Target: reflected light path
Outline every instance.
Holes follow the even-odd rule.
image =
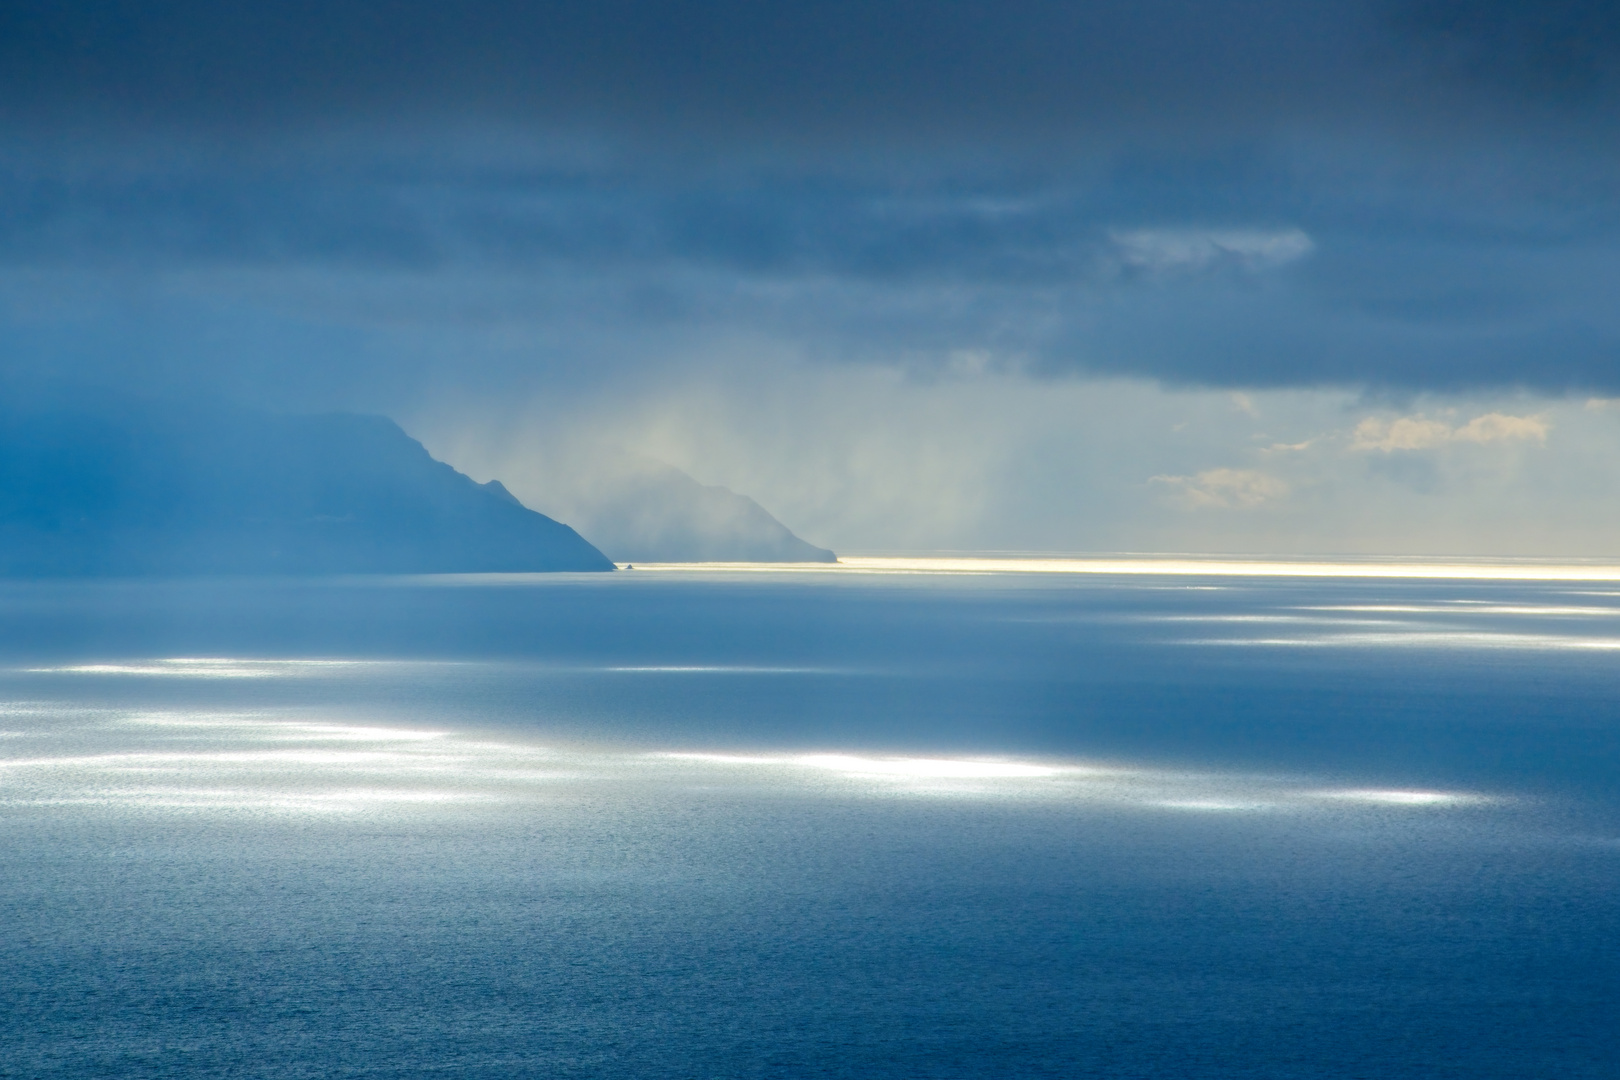
[[[1547,603],[1492,603],[1447,599],[1424,603],[1373,603],[1294,606],[1271,611],[1182,613],[1133,616],[1129,620],[1143,626],[1206,626],[1212,635],[1179,640],[1178,644],[1203,646],[1340,647],[1420,649],[1548,651],[1553,650],[1620,651],[1620,607]]]
[[[255,659],[182,657],[118,663],[98,663],[20,669],[30,674],[107,675],[199,679],[253,679],[340,672],[365,667],[378,667],[394,663],[389,661],[358,661],[335,659]]]
[[[1306,778],[1192,772],[1069,761],[875,755],[840,752],[765,754],[684,751],[632,752],[604,748],[552,747],[509,738],[494,740],[467,733],[331,721],[268,712],[225,715],[183,710],[124,713],[63,705],[14,710],[0,759],[0,808],[98,807],[165,812],[352,814],[446,812],[456,808],[545,803],[568,798],[634,803],[661,791],[667,797],[782,796],[821,798],[894,798],[1017,799],[1145,812],[1353,813],[1443,810],[1508,802],[1476,793],[1327,788]]]
[[[1429,631],[1418,629],[1379,632],[1338,629],[1321,633],[1286,636],[1207,638],[1185,639],[1180,644],[1209,646],[1334,647],[1461,649],[1492,649],[1526,651],[1571,650],[1604,651],[1620,650],[1620,638],[1571,635],[1514,633],[1475,631]]]
[[[416,661],[321,659],[171,658],[16,668],[23,675],[119,676],[207,680],[309,678],[394,669],[418,670],[429,667],[467,667],[471,662],[487,668],[489,663],[458,661]],[[622,674],[771,675],[806,675],[855,674],[864,670],[850,667],[725,664],[601,665],[557,665],[549,666],[558,671]]]
[[[13,586],[12,652],[0,666],[2,1011],[39,1033],[26,1059],[9,1044],[0,1057],[17,1075],[54,1076],[77,1053],[80,1075],[417,1075],[426,1054],[458,1074],[488,1076],[1296,1076],[1304,1062],[1352,1076],[1608,1076],[1616,1059],[1610,1001],[1620,950],[1616,800],[1620,596],[1570,585],[912,573],[836,568],[821,575],[630,573],[407,582],[32,583]],[[1217,649],[1187,640],[1375,644],[1381,651]],[[1491,1041],[1528,1031],[1559,1053],[1513,1058]],[[1361,1054],[1388,1046],[1427,1048],[1427,1057]]]

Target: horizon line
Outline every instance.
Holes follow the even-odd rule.
[[[639,571],[663,572],[698,571],[738,572],[940,574],[944,575],[1018,573],[1150,576],[1372,578],[1527,581],[1620,582],[1620,561],[1611,561],[1525,557],[1418,556],[1259,557],[1174,554],[1158,555],[1124,555],[1023,556],[991,555],[929,556],[843,555],[834,563],[765,563],[731,562],[622,564]]]

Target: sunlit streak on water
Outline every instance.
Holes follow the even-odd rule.
[[[815,787],[815,773],[830,774],[842,782],[841,788],[881,793],[903,792],[1035,797],[1084,804],[1184,810],[1308,812],[1320,808],[1324,799],[1350,804],[1422,807],[1475,806],[1506,801],[1474,793],[1316,789],[1292,778],[1195,773],[1083,763],[867,756],[852,754],[761,755],[706,752],[668,752],[650,755],[654,759],[769,778],[782,787]]]
[[[1435,614],[1448,615],[1460,613],[1470,615],[1573,616],[1620,617],[1620,608],[1584,606],[1547,606],[1488,604],[1457,600],[1420,605],[1416,604],[1313,605],[1300,607],[1295,610],[1326,612]]]
[[[1620,638],[1548,634],[1498,633],[1479,631],[1408,630],[1388,633],[1344,630],[1313,635],[1184,639],[1179,644],[1203,646],[1258,646],[1310,648],[1337,647],[1522,650],[1526,651],[1579,650],[1607,651],[1620,649]]]
[[[1058,775],[1061,770],[1054,767],[1015,762],[910,758],[876,759],[840,754],[807,755],[797,759],[802,764],[858,776],[891,776],[957,778],[1026,778]]]
[[[1145,625],[1232,627],[1232,632],[1222,636],[1181,640],[1180,644],[1317,648],[1329,646],[1386,648],[1526,650],[1620,650],[1620,635],[1568,632],[1569,621],[1527,627],[1523,620],[1608,618],[1612,623],[1620,621],[1620,609],[1585,606],[1488,603],[1450,599],[1424,603],[1374,603],[1294,606],[1277,612],[1200,612],[1133,616],[1135,622]],[[1244,634],[1244,626],[1298,629]]]
[[[839,669],[820,667],[798,667],[743,665],[639,665],[635,666],[610,666],[599,670],[610,673],[693,674],[743,674],[747,675],[806,674],[825,674],[846,673]]]
[[[26,667],[14,669],[23,674],[44,675],[149,677],[174,679],[239,680],[302,678],[345,675],[378,670],[432,667],[468,667],[470,662],[427,661],[200,658],[166,658],[150,660]],[[856,669],[844,667],[730,664],[703,664],[573,665],[547,665],[549,670],[573,673],[638,674],[807,675],[856,674]],[[488,668],[488,662],[472,662]]]
[[[1352,790],[1331,790],[1314,793],[1318,798],[1394,806],[1447,806],[1476,805],[1491,801],[1483,796],[1465,793],[1418,790],[1395,790],[1356,789]]]
[[[312,720],[272,714],[220,715],[180,710],[119,716],[64,707],[53,714],[41,711],[41,721],[16,748],[30,751],[0,757],[0,806],[85,806],[160,811],[343,814],[523,803],[561,798],[642,799],[652,792],[718,792],[849,797],[1009,798],[1135,810],[1230,810],[1308,813],[1332,806],[1349,813],[1359,806],[1421,810],[1480,805],[1487,799],[1473,793],[1363,789],[1326,790],[1303,779],[1163,770],[1098,763],[929,756],[884,756],[839,752],[767,754],[682,751],[632,753],[603,748],[554,748],[513,739],[492,740],[465,733]]]
[[[32,674],[114,675],[217,679],[253,679],[351,669],[363,666],[377,666],[387,662],[311,659],[164,658],[150,661],[119,663],[102,663],[25,668],[25,672]]]

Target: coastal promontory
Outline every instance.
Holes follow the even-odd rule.
[[[0,411],[0,575],[14,577],[580,571],[612,570],[611,561],[570,527],[522,505],[497,482],[480,484],[440,461],[387,417],[356,414],[279,415],[240,408],[167,405],[136,407],[121,403]]]

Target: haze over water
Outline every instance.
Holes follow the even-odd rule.
[[[1370,1076],[1607,1076],[1620,1051],[1612,1003],[1620,980],[1620,795],[1615,786],[1620,589],[1598,582],[1005,573],[704,572],[311,581],[8,583],[1,588],[0,810],[7,840],[0,870],[0,1074],[19,1076]]]

